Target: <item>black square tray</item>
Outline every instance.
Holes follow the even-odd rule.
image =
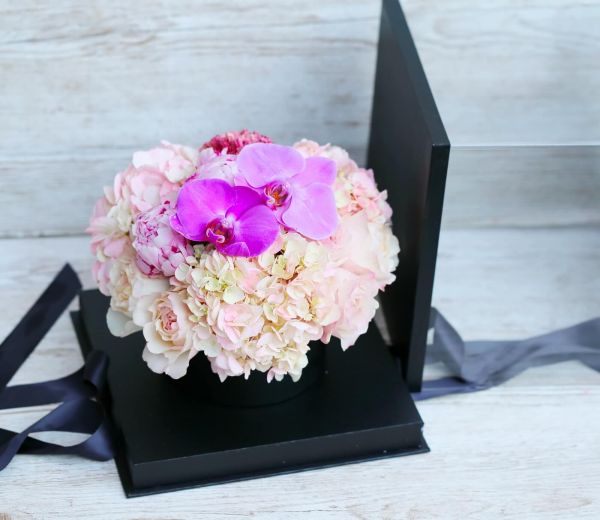
[[[390,456],[429,451],[421,432],[423,424],[395,361],[374,325],[353,347],[343,352],[338,344],[332,343],[326,347],[326,371],[319,382],[297,397],[279,404],[252,408],[219,406],[203,399],[202,392],[190,392],[190,385],[150,372],[141,356],[144,340],[140,332],[122,339],[112,336],[106,327],[107,298],[95,290],[81,292],[80,311],[73,313],[73,320],[84,356],[92,349],[104,350],[109,356],[108,392],[104,399],[112,420],[117,447],[117,466],[127,496],[136,496],[220,482],[224,482]]]

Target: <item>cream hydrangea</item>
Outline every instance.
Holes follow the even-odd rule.
[[[252,369],[267,373],[267,378],[281,380],[286,373],[297,381],[306,363],[309,341],[318,340],[323,336],[324,327],[338,319],[339,314],[324,284],[330,262],[326,247],[294,233],[284,233],[268,251],[256,258],[231,257],[220,253],[210,246],[195,245],[196,256],[178,267],[175,276],[180,285],[187,285],[187,304],[199,320],[205,320],[219,347],[217,355],[209,355],[213,370],[223,379],[229,376],[249,376]]]

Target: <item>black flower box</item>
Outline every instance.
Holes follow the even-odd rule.
[[[103,400],[111,418],[117,450],[116,463],[127,496],[137,496],[183,488],[428,451],[422,432],[423,424],[409,392],[420,391],[445,181],[450,146],[398,0],[384,0],[383,4],[369,148],[368,166],[374,168],[379,188],[388,190],[388,199],[394,211],[393,226],[402,248],[396,281],[382,296],[382,307],[393,347],[386,344],[374,323],[352,348],[345,352],[335,343],[323,348],[313,381],[299,395],[261,406],[237,406],[206,398],[207,390],[192,377],[176,381],[150,372],[141,357],[144,341],[140,333],[124,338],[112,337],[104,319],[109,301],[97,291],[84,291],[80,297],[80,310],[72,316],[84,356],[92,349],[104,350],[109,356],[108,387]]]

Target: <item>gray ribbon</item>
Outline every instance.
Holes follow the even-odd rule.
[[[430,324],[434,331],[433,342],[427,349],[427,362],[443,362],[452,375],[448,377],[424,382],[421,392],[412,394],[415,400],[422,400],[450,394],[480,391],[502,383],[530,367],[550,364],[570,360],[578,360],[596,371],[600,371],[600,318],[594,319],[546,334],[523,340],[497,341],[471,341],[465,342],[445,318],[436,309],[432,309]]]

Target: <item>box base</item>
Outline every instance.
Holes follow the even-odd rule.
[[[221,406],[203,398],[200,384],[197,393],[191,392],[189,381],[184,385],[166,376],[152,373],[141,358],[144,340],[140,333],[123,338],[113,337],[107,329],[105,316],[109,300],[97,291],[83,291],[80,296],[80,311],[71,315],[84,356],[92,349],[104,350],[109,356],[108,383],[104,401],[109,411],[117,445],[116,462],[126,496],[132,497],[210,484],[226,482],[387,457],[429,452],[422,434],[423,423],[417,411],[394,358],[373,324],[354,346],[345,352],[334,342],[326,347],[325,374],[316,384],[295,398],[278,404],[251,408]]]

